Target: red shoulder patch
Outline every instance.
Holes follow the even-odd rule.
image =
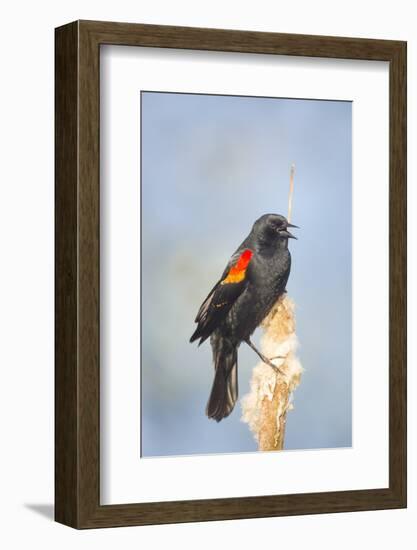
[[[237,261],[230,269],[225,279],[220,283],[222,284],[237,283],[242,281],[245,277],[247,269],[253,255],[253,253],[250,249],[246,249],[239,257]]]

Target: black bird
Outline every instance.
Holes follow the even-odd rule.
[[[259,218],[254,224],[250,233],[230,259],[221,277],[202,304],[195,320],[198,325],[189,342],[199,339],[199,346],[209,337],[212,346],[215,375],[212,388],[206,409],[207,416],[219,421],[231,414],[238,397],[237,360],[237,351],[241,342],[245,342],[260,356],[263,361],[275,368],[271,360],[263,356],[250,340],[251,335],[266,317],[278,299],[285,291],[290,272],[291,256],[288,247],[288,238],[296,238],[287,229],[295,226],[289,223],[285,217],[277,214],[266,214]]]

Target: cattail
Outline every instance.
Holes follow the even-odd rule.
[[[273,358],[273,363],[277,366],[277,370],[261,361],[256,366],[253,371],[250,386],[250,392],[242,398],[242,420],[248,424],[257,442],[259,451],[283,450],[284,446],[285,431],[287,412],[293,408],[291,400],[293,392],[300,382],[303,369],[296,355],[298,343],[296,335],[295,308],[293,301],[285,293],[278,300],[262,324],[264,333],[261,340],[261,351],[265,357]],[[292,164],[290,175],[290,183],[287,220],[290,221],[292,213],[292,201],[294,186],[294,176],[295,168]]]

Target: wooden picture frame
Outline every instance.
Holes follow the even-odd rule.
[[[398,508],[406,507],[406,42],[269,33],[87,21],[77,21],[56,29],[56,166],[56,295],[55,446],[56,482],[55,521],[77,528],[91,528],[321,513]],[[389,488],[378,489],[253,497],[111,505],[100,505],[99,490],[100,401],[99,306],[99,200],[99,66],[100,46],[106,44],[298,56],[389,61],[390,108],[389,123],[389,218],[390,236],[389,263]]]

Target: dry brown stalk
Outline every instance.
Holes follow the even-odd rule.
[[[292,164],[290,171],[290,184],[289,188],[288,207],[288,213],[287,218],[288,222],[291,222],[292,214],[292,202],[294,190],[294,182],[295,168],[295,164]]]

